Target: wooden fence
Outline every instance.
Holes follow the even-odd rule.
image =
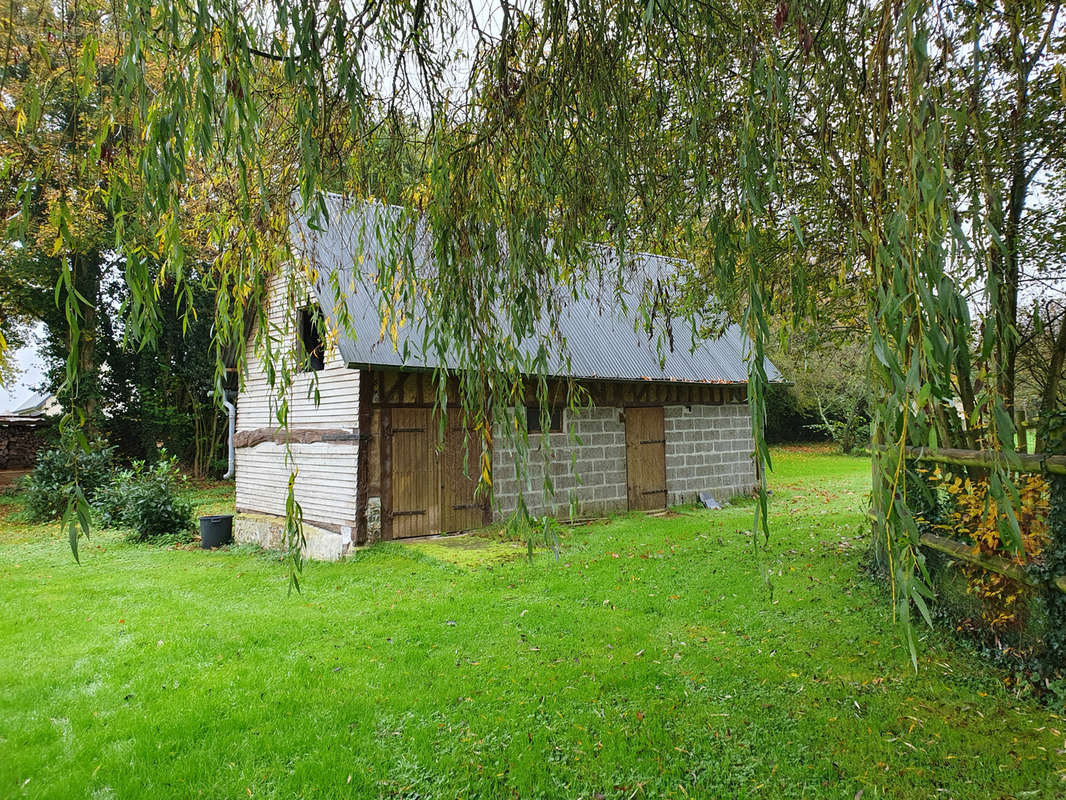
[[[1003,454],[995,451],[980,451],[945,448],[941,449],[906,447],[903,454],[909,460],[955,466],[985,468],[1001,467],[1020,473],[1066,475],[1066,455],[1054,455],[1018,453],[1015,459],[1008,460]],[[969,544],[934,534],[921,534],[920,541],[922,545],[944,553],[956,559],[1002,575],[1032,587],[1040,587],[1045,583],[1026,570],[1024,566],[998,556],[986,554]],[[1066,575],[1053,579],[1048,583],[1066,594]],[[881,452],[888,452],[896,450],[882,445]]]

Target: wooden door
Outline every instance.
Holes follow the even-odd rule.
[[[625,422],[628,498],[630,510],[664,509],[666,503],[665,442],[664,408],[660,407],[631,407],[625,409]]]
[[[440,469],[435,448],[437,431],[432,425],[431,409],[426,408],[392,408],[391,413],[391,494],[392,538],[402,538],[427,535],[441,531],[440,494]]]
[[[462,427],[461,414],[457,409],[449,409],[441,463],[441,531],[446,532],[468,530],[480,527],[484,524],[484,504],[473,496],[480,476],[480,449],[476,431]],[[466,467],[468,474],[464,474],[464,458]]]

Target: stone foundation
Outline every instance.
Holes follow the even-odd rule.
[[[381,498],[378,496],[370,496],[367,501],[367,509],[366,513],[367,523],[367,539],[368,543],[380,540],[381,536]]]
[[[239,544],[252,543],[271,550],[281,550],[285,549],[284,538],[285,518],[269,515],[241,513],[236,515],[233,524],[234,541]],[[349,526],[346,531],[342,526],[341,532],[336,532],[305,522],[303,528],[305,542],[302,552],[305,558],[314,560],[335,561],[341,558],[351,550],[353,532]]]

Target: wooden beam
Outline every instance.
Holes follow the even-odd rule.
[[[1039,586],[1040,582],[1032,576],[1020,565],[998,556],[986,554],[966,543],[927,533],[920,537],[921,544],[960,560],[1007,577],[1024,584],[1033,587]]]
[[[392,474],[392,410],[388,407],[381,409],[380,418],[380,458],[381,518],[381,538],[386,541],[393,539]]]
[[[371,435],[360,443],[357,456],[356,507],[356,520],[355,545],[364,545],[368,538],[367,514],[370,449],[375,445]],[[371,375],[363,370],[359,376],[359,392],[358,425],[361,431],[371,431],[372,395],[373,391]]]
[[[398,372],[393,374],[393,382],[383,399],[384,404],[399,403],[404,403],[404,393],[405,385],[409,375],[407,372]]]
[[[1066,455],[1026,454],[1021,453],[1017,455],[1018,461],[1017,465],[1012,465],[1003,454],[997,451],[980,451],[946,448],[934,449],[930,448],[906,447],[904,451],[906,457],[916,461],[949,464],[959,466],[989,468],[997,466],[1026,473],[1043,473],[1066,475]]]
[[[234,435],[234,447],[239,448],[251,447],[261,443],[270,442],[281,444],[304,444],[322,442],[332,442],[339,443],[360,441],[364,436],[359,432],[342,429],[279,428],[273,427],[268,427],[238,432]]]

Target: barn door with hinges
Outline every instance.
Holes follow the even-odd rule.
[[[441,531],[440,468],[436,451],[437,430],[432,423],[431,408],[392,408],[391,413],[391,485],[392,497],[391,510],[393,539],[427,535]]]
[[[480,475],[480,448],[476,430],[462,427],[461,413],[455,408],[449,410],[441,463],[441,530],[447,532],[468,530],[480,527],[484,524],[485,504],[474,496]],[[466,461],[467,474],[464,474],[464,457]]]
[[[665,437],[664,407],[630,407],[625,409],[625,424],[628,496],[630,510],[647,510],[664,508],[666,504]]]

